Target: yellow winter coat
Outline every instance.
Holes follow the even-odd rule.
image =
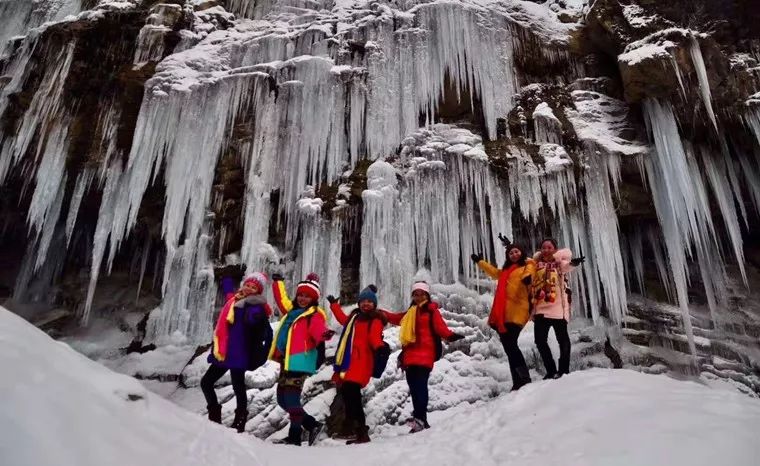
[[[501,270],[483,259],[476,264],[492,278],[498,280],[491,312],[489,323],[502,333],[506,331],[503,324],[510,323],[524,326],[530,318],[530,287],[521,281],[527,277],[533,278],[536,269],[535,262],[531,259],[527,259],[524,266],[516,266]]]

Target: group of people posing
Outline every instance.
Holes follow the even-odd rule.
[[[281,442],[299,446],[306,436],[309,445],[315,443],[323,425],[303,409],[301,397],[305,380],[319,369],[324,361],[324,346],[336,333],[327,327],[327,314],[319,305],[321,294],[318,275],[311,273],[296,286],[295,302],[289,298],[281,275],[272,275],[273,296],[282,317],[275,333],[268,322],[272,312],[263,294],[269,280],[259,272],[245,276],[237,290],[233,278],[223,277],[221,284],[226,297],[215,328],[209,361],[211,365],[201,380],[201,388],[206,399],[209,420],[221,424],[221,408],[214,390],[215,384],[229,369],[237,406],[231,427],[243,432],[248,417],[245,372],[259,367],[268,359],[279,362],[280,369],[276,393],[278,405],[287,412],[290,422],[288,434]],[[399,337],[402,350],[398,360],[399,366],[405,373],[413,408],[412,416],[408,422],[411,434],[427,428],[428,380],[435,362],[441,357],[443,340],[453,342],[465,337],[450,330],[442,317],[438,304],[431,300],[429,283],[418,281],[411,286],[411,306],[404,312],[396,313],[378,308],[377,288],[371,284],[360,292],[355,309],[346,314],[337,298],[328,295],[329,308],[342,329],[336,348],[333,380],[345,407],[347,444],[370,442],[369,428],[366,424],[361,391],[373,377],[380,378],[391,351],[388,343],[383,340],[383,330],[387,324],[400,326]],[[514,391],[531,382],[527,365],[517,342],[521,330],[530,319],[534,321],[535,342],[544,364],[547,379],[560,377],[569,372],[570,344],[567,327],[569,321],[571,296],[566,274],[584,261],[583,257],[573,259],[569,249],[558,249],[555,239],[544,239],[540,250],[530,259],[522,248],[499,235],[508,256],[501,269],[491,264],[478,254],[472,254],[472,260],[497,283],[488,323],[498,334],[508,358]],[[559,366],[555,362],[546,338],[553,327],[560,349]]]

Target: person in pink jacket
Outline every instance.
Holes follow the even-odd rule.
[[[557,241],[548,237],[542,241],[541,250],[533,256],[536,263],[536,271],[533,281],[532,296],[535,343],[542,359],[546,372],[545,379],[558,378],[569,373],[569,366],[571,346],[567,328],[570,317],[570,292],[567,281],[567,275],[575,267],[583,263],[584,257],[572,259],[572,252],[568,249],[557,249]],[[554,359],[548,343],[548,332],[553,327],[560,348],[559,367],[555,365]]]

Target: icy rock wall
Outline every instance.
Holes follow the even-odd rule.
[[[25,35],[31,29],[37,27],[46,22],[58,21],[70,15],[75,15],[83,9],[82,0],[2,0],[0,4],[0,58],[4,55],[8,40],[14,37]]]
[[[268,24],[250,31],[222,31],[198,46],[165,59],[159,66],[155,77],[148,82],[129,158],[117,190],[113,218],[102,228],[111,229],[96,237],[90,287],[94,289],[105,246],[97,242],[108,241],[109,267],[119,246],[134,226],[144,191],[165,165],[166,204],[162,228],[167,254],[162,290],[166,293],[175,278],[191,283],[187,273],[176,273],[171,264],[181,254],[183,267],[201,267],[193,255],[204,216],[212,201],[210,194],[215,165],[240,126],[251,128],[255,136],[244,144],[243,162],[247,173],[243,247],[241,253],[244,262],[256,269],[264,264],[269,220],[271,216],[270,193],[275,190],[281,193],[276,215],[289,220],[285,243],[290,250],[298,244],[313,246],[303,239],[323,227],[298,219],[299,200],[307,186],[334,182],[345,169],[352,169],[361,157],[375,158],[392,152],[405,135],[418,127],[420,114],[432,123],[445,78],[452,80],[457,89],[468,88],[479,97],[488,135],[495,136],[497,116],[506,112],[514,92],[514,73],[510,73],[512,24],[507,16],[484,17],[485,9],[462,4],[421,5],[408,11],[400,29],[385,15],[371,18],[331,40],[363,40],[366,54],[362,57],[329,51],[332,28],[316,27],[303,28],[297,20],[290,31]],[[461,259],[482,246],[464,243],[484,234],[462,238],[461,251],[442,247],[459,234],[446,238],[424,237],[419,240],[446,254],[445,266],[432,261],[435,277],[454,282],[462,271]],[[470,180],[472,174],[462,173],[461,183],[477,182],[466,206],[475,207],[471,197],[481,194],[486,185],[484,179]],[[187,291],[182,291],[169,312],[183,313],[187,304]],[[321,261],[297,255],[299,273]],[[85,304],[85,322],[93,299],[91,291]],[[432,254],[417,258],[417,264],[431,263]],[[329,271],[331,283],[338,283],[336,267]],[[491,56],[478,53],[484,47],[499,51]],[[486,215],[481,215],[479,229],[486,234]],[[431,204],[435,193],[419,188]],[[213,60],[196,60],[200,51]],[[174,331],[171,324],[155,334]],[[475,219],[465,222],[468,234]],[[331,254],[329,265],[339,254]],[[467,279],[473,271],[463,270]]]

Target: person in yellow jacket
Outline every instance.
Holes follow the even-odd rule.
[[[488,323],[498,334],[508,359],[513,383],[512,392],[531,382],[528,368],[523,355],[518,345],[518,338],[522,329],[530,318],[531,311],[530,288],[536,268],[534,260],[526,257],[522,248],[510,242],[500,234],[499,237],[505,245],[507,258],[502,268],[498,268],[487,261],[479,254],[474,254],[470,257],[486,274],[497,281],[491,312],[489,316]]]

